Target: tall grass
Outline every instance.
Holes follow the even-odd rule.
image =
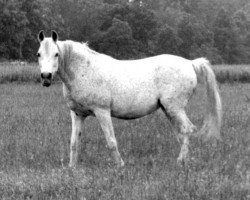
[[[243,83],[250,83],[250,65],[214,65],[213,68],[215,72],[218,82],[223,83],[232,83],[236,82]]]
[[[20,62],[16,61],[18,62],[4,62],[0,63],[0,83],[22,82],[30,82],[39,83],[40,81],[40,71],[37,63],[30,63]],[[223,83],[233,83],[237,82],[242,83],[250,83],[250,65],[214,65],[213,68],[215,72],[218,82]],[[58,82],[60,78],[56,77],[55,77],[54,81]]]
[[[0,83],[15,82],[36,82],[34,83],[40,82],[40,74],[38,65],[35,63],[31,63],[21,62],[15,61],[17,62],[4,62],[0,63]]]
[[[0,199],[79,199],[83,200],[100,199],[106,200],[133,199],[137,200],[168,199],[188,200],[199,199],[224,200],[249,199],[250,173],[249,163],[250,157],[249,119],[250,105],[249,99],[250,89],[249,84],[237,84],[231,85],[225,84],[221,86],[224,114],[222,132],[223,141],[219,142],[214,141],[204,142],[196,138],[190,140],[190,154],[189,161],[182,166],[177,165],[176,160],[180,150],[180,146],[173,133],[169,123],[163,113],[159,112],[141,119],[129,121],[113,119],[116,134],[121,154],[126,164],[123,169],[116,169],[106,147],[106,142],[99,126],[94,118],[88,118],[84,123],[78,166],[74,171],[67,168],[69,157],[69,142],[71,127],[69,112],[62,97],[61,85],[52,85],[49,89],[36,84],[0,84],[0,91],[0,134]],[[200,126],[202,119],[202,114],[204,107],[204,100],[201,88],[191,101],[187,110],[192,121]]]

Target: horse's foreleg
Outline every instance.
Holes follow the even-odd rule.
[[[71,167],[75,167],[77,163],[78,156],[79,138],[80,137],[82,124],[85,118],[86,117],[81,117],[77,115],[74,111],[70,111],[72,122],[72,133],[70,143],[70,159],[69,166]]]
[[[100,124],[105,136],[107,143],[109,149],[111,150],[113,158],[114,158],[118,166],[124,166],[124,163],[122,159],[118,150],[117,141],[115,137],[114,131],[111,118],[110,110],[101,109],[97,109],[99,110],[94,111],[94,113],[97,119]]]

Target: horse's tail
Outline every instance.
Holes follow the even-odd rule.
[[[198,82],[206,85],[207,97],[208,102],[207,105],[207,116],[206,116],[199,134],[203,135],[207,138],[211,137],[212,136],[218,139],[221,139],[220,134],[221,123],[222,117],[222,109],[221,100],[216,80],[215,75],[208,60],[204,58],[199,58],[192,61],[192,64],[196,73]]]

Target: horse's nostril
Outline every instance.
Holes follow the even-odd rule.
[[[51,79],[52,77],[52,73],[48,73],[48,77],[46,78]]]
[[[52,77],[52,73],[47,73],[43,72],[45,73],[41,73],[41,78],[44,79],[51,79]]]

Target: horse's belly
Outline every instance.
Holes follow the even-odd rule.
[[[125,110],[111,110],[111,114],[113,118],[114,117],[121,119],[134,119],[142,117],[147,115],[153,112],[159,108],[159,105],[156,104],[152,106],[144,109],[132,109],[124,111]]]
[[[133,119],[142,117],[151,113],[158,109],[159,107],[158,101],[156,97],[150,97],[143,99],[139,99],[133,100],[132,97],[130,98],[124,98],[117,102],[113,102],[113,104],[111,108],[111,115],[114,117],[124,119]]]

